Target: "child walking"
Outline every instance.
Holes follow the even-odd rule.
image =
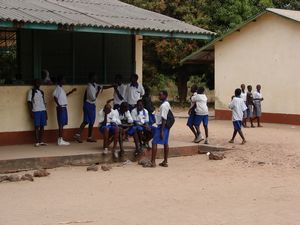
[[[64,78],[60,75],[57,79],[57,85],[53,93],[54,101],[55,101],[57,106],[56,109],[57,114],[58,130],[58,137],[57,144],[60,146],[64,146],[70,145],[70,143],[64,140],[63,137],[63,127],[68,124],[68,117],[67,106],[68,104],[67,97],[71,94],[76,91],[76,88],[73,88],[70,92],[66,93],[64,89],[63,90]]]
[[[240,90],[239,88],[235,90],[235,96],[232,97],[232,100],[230,104],[229,103],[229,107],[232,111],[232,118],[234,129],[233,135],[231,141],[230,139],[229,143],[234,143],[234,140],[238,132],[242,139],[242,144],[245,144],[246,142],[245,138],[242,131],[242,128],[243,112],[248,109],[247,108],[242,98],[241,97],[241,88]]]

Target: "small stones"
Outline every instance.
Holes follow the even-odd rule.
[[[30,174],[26,174],[22,176],[21,179],[23,181],[27,181],[25,180],[33,182],[34,180],[33,176]]]
[[[20,176],[16,175],[10,175],[8,178],[9,181],[12,182],[16,182],[20,181]]]
[[[7,181],[9,180],[9,176],[3,175],[5,176],[0,176],[0,182]]]
[[[108,165],[102,165],[101,168],[103,171],[108,171],[112,169],[112,166]]]
[[[209,160],[223,160],[225,158],[225,154],[223,153],[216,153],[208,152],[207,154],[209,158]]]
[[[138,162],[138,164],[143,166],[144,167],[151,167],[152,165],[151,161],[149,159],[145,158],[141,160]]]
[[[41,170],[34,171],[34,172],[33,176],[36,177],[45,177],[51,174],[46,170],[44,169],[39,169]]]
[[[93,164],[93,165],[87,167],[87,171],[98,171],[99,167],[97,165]]]

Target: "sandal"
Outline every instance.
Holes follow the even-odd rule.
[[[164,161],[160,163],[159,166],[164,167],[168,167],[168,163]]]

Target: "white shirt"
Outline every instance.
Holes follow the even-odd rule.
[[[126,92],[127,85],[123,84],[122,84],[118,86],[117,89],[119,93],[123,98],[123,100],[120,99],[116,92],[115,90],[114,92],[114,104],[118,104],[119,105],[124,101]]]
[[[132,118],[134,122],[135,122],[139,125],[142,125],[149,122],[149,114],[147,110],[146,109],[140,110],[142,111],[137,112],[137,108],[134,108],[131,113]]]
[[[247,92],[241,92],[241,97],[245,103],[247,100]]]
[[[229,107],[232,111],[232,121],[242,121],[243,119],[243,113],[247,108],[247,106],[245,104],[243,99],[239,97],[234,97],[230,104],[229,103]]]
[[[138,83],[138,87],[135,87],[130,84],[127,85],[126,92],[126,99],[129,105],[135,105],[139,99],[143,98],[142,97],[145,93],[143,86],[143,85]]]
[[[32,110],[33,112],[44,111],[46,110],[46,108],[42,92],[39,90],[35,90],[34,98],[32,100],[32,88],[28,93],[27,101],[31,102],[32,104]]]
[[[127,123],[133,123],[133,119],[131,115],[129,110],[123,114],[119,114],[121,113],[117,110],[115,110],[116,117],[118,118],[117,124],[120,125],[122,124],[122,120],[127,120]]]
[[[196,104],[195,111],[196,115],[208,115],[208,113],[207,100],[208,100],[205,94],[200,94],[196,93],[192,96],[191,100],[193,104],[194,103]]]
[[[116,114],[115,110],[111,110],[111,111],[108,115],[107,113],[107,118],[106,125],[111,125],[111,123],[116,123],[117,125],[118,121],[118,118]],[[103,110],[103,109],[99,111],[99,124],[103,125],[100,123],[104,122],[105,118],[105,114]]]
[[[86,91],[86,102],[93,104],[97,103],[96,102],[96,97],[97,99],[96,93],[97,95],[98,88],[100,88],[100,92],[101,92],[103,88],[104,87],[95,83],[89,83],[87,88]]]
[[[171,111],[171,107],[168,101],[166,101],[161,104],[159,109],[156,115],[155,114],[156,119],[156,123],[157,125],[161,125],[162,123],[162,119],[167,120],[167,116],[170,109]]]
[[[258,103],[262,101],[260,100],[264,97],[262,97],[262,93],[260,93],[257,91],[256,90],[253,94],[253,99],[261,99],[259,100],[255,100],[253,101]]]
[[[61,86],[57,85],[53,93],[53,96],[57,98],[58,102],[59,105],[62,106],[67,106],[68,102],[67,100],[67,96],[65,91]]]

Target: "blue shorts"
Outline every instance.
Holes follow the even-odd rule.
[[[145,131],[145,127],[139,125],[135,125],[131,127],[130,127],[127,132],[129,134],[127,135],[133,136],[136,132],[141,131]]]
[[[234,130],[237,130],[238,131],[242,129],[242,121],[233,121]]]
[[[58,126],[61,127],[62,127],[68,124],[68,115],[67,108],[65,107],[61,107],[60,110],[57,106],[57,118]]]
[[[208,125],[208,115],[197,115],[193,114],[189,116],[187,123],[188,126],[200,126],[201,122],[203,122],[203,125],[206,126]]]
[[[107,126],[103,126],[99,127],[99,129],[100,133],[104,134],[105,130],[108,129],[109,130],[109,134],[114,134],[117,127],[116,125],[105,125]]]
[[[36,111],[38,112],[33,112],[34,116],[34,126],[37,127],[46,126],[47,124],[47,115],[46,111]]]
[[[157,127],[153,127],[152,131],[153,135],[152,145],[153,144],[157,144],[166,145],[168,144],[169,136],[169,132],[170,130],[166,128],[164,128],[164,132],[163,139],[160,139],[160,133],[161,127],[159,126]]]
[[[149,113],[149,124],[150,126],[154,124],[156,122],[155,115],[151,113]]]
[[[96,115],[96,105],[94,104],[90,104],[92,103],[85,102],[83,106],[84,116],[84,117],[83,121],[88,124],[92,124],[93,125],[95,121]]]

